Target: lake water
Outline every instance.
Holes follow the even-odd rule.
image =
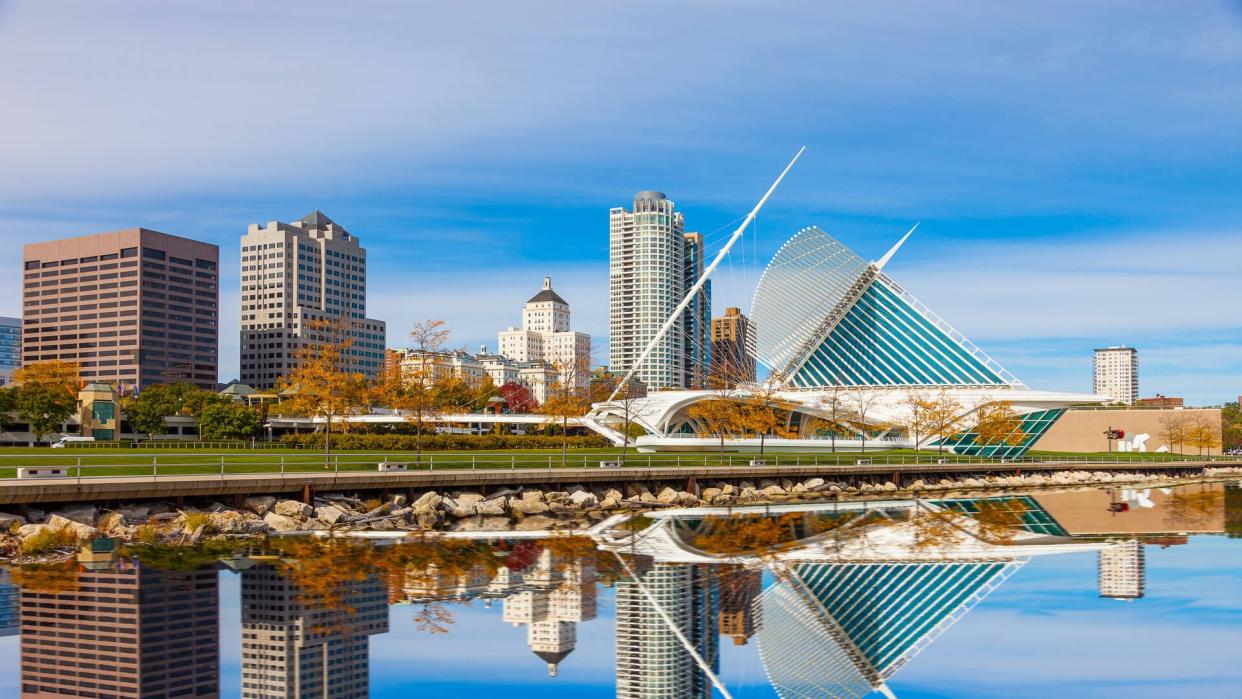
[[[809,503],[755,509],[666,511],[613,519],[576,533],[475,532],[424,539],[350,541],[298,538],[210,543],[192,549],[95,547],[65,566],[16,569],[0,592],[0,622],[12,622],[0,643],[0,695],[7,697],[385,697],[501,695],[508,697],[974,697],[1121,697],[1242,696],[1242,512],[1242,490],[1234,483],[1195,483],[1174,488],[1041,491],[999,497]]]

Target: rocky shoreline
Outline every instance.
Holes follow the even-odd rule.
[[[665,486],[650,487],[632,483],[620,488],[573,485],[555,491],[526,487],[488,492],[424,490],[412,499],[400,494],[381,499],[329,493],[315,497],[312,504],[269,496],[249,496],[234,504],[215,502],[178,507],[167,501],[134,503],[102,508],[92,504],[75,504],[46,511],[28,507],[24,515],[0,512],[0,556],[16,562],[62,558],[73,551],[74,543],[108,535],[129,543],[192,545],[203,540],[313,531],[537,530],[580,526],[620,511],[640,511],[671,507],[734,506],[882,496],[912,497],[925,493],[1003,494],[1009,490],[1049,487],[1099,486],[1113,484],[1155,486],[1242,475],[1242,469],[1209,469],[1192,479],[1123,472],[1066,471],[1043,474],[912,481],[900,487],[889,481],[849,483],[821,478],[714,481],[694,493]]]

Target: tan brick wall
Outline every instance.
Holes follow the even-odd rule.
[[[1104,410],[1070,409],[1032,446],[1032,450],[1062,452],[1104,452],[1109,449],[1104,433],[1108,428],[1124,430],[1127,439],[1144,432],[1150,435],[1147,445],[1147,452],[1154,452],[1166,444],[1163,434],[1162,420],[1168,415],[1181,416],[1190,422],[1199,417],[1205,418],[1212,427],[1218,445],[1220,440],[1221,411],[1217,408],[1190,408],[1186,409],[1110,409]],[[1170,451],[1179,452],[1184,448],[1185,453],[1197,455],[1200,450],[1188,446],[1182,447],[1169,447]],[[1204,451],[1203,454],[1220,454],[1219,447]],[[1113,449],[1118,449],[1118,442],[1114,442]]]

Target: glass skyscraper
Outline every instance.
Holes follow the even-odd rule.
[[[10,317],[0,317],[0,386],[9,383],[12,379],[12,372],[21,365],[22,319]]]

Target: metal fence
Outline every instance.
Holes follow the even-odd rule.
[[[901,470],[933,470],[936,465],[954,466],[974,464],[1005,469],[1022,464],[1063,464],[1068,468],[1098,465],[1132,464],[1153,467],[1209,463],[1242,466],[1242,458],[1234,456],[1164,457],[1118,454],[1111,457],[1053,457],[1033,456],[1011,459],[992,459],[951,455],[873,454],[859,453],[837,454],[749,454],[671,453],[632,454],[576,452],[563,457],[558,453],[426,453],[420,456],[405,452],[345,453],[327,454],[312,452],[276,455],[224,453],[210,454],[167,453],[147,455],[94,453],[86,454],[0,455],[0,479],[13,478],[23,469],[23,478],[42,479],[114,477],[166,477],[200,475],[284,474],[363,471],[397,473],[449,471],[608,468],[645,468],[745,466],[781,467],[798,466],[883,466]]]

